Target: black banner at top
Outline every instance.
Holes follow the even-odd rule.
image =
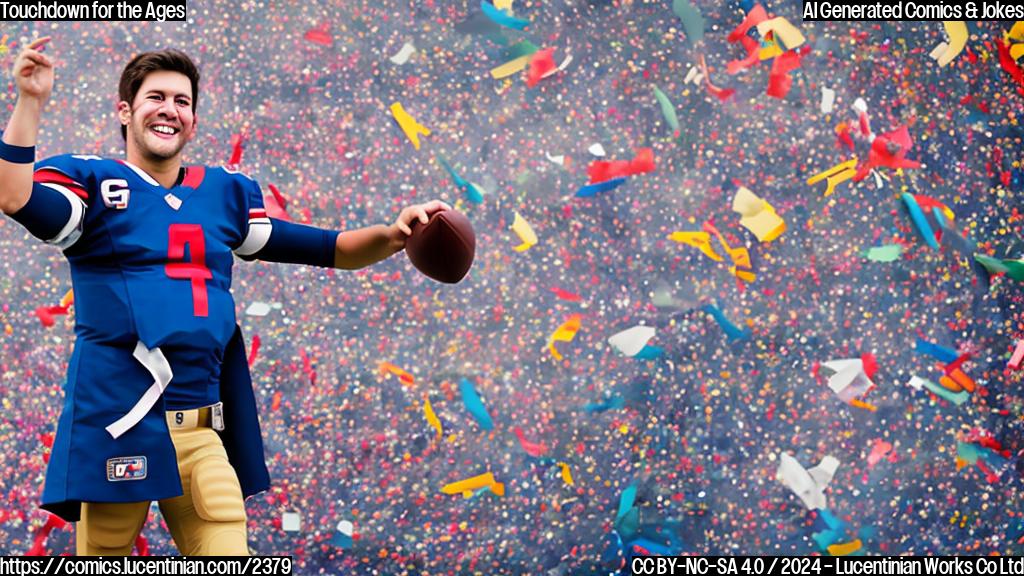
[[[1024,0],[838,0],[803,0],[802,15],[804,21],[931,21],[954,20],[1015,20],[1024,19]]]
[[[0,21],[158,21],[185,21],[187,17],[187,0],[163,0],[159,1],[141,0],[0,0]]]

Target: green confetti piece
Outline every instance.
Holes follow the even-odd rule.
[[[866,254],[867,259],[872,261],[885,263],[895,261],[899,259],[902,252],[902,246],[898,244],[894,244],[890,245],[880,246],[870,248]]]
[[[1003,260],[994,258],[981,254],[975,254],[973,258],[981,264],[991,273],[1004,273],[1010,278],[1017,281],[1024,281],[1024,261],[1011,259]]]
[[[667,122],[674,132],[678,131],[680,126],[676,112],[672,103],[666,95],[656,86],[653,87],[655,96],[660,106],[662,114]]]
[[[980,453],[974,445],[958,441],[957,446],[957,456],[963,460],[970,464],[975,464],[980,456]]]
[[[508,50],[508,60],[530,55],[538,51],[538,47],[528,40],[524,40],[512,46]]]
[[[673,11],[682,22],[683,29],[690,43],[694,44],[702,40],[704,35],[705,21],[700,11],[692,4],[687,0],[673,0]]]
[[[928,380],[924,380],[923,386],[936,395],[959,406],[966,402],[969,396],[967,392],[965,391],[954,393],[942,386],[934,383]]]

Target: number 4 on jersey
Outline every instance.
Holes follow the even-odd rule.
[[[168,256],[169,263],[165,265],[165,271],[168,277],[176,279],[186,279],[191,281],[195,317],[208,317],[208,301],[206,281],[212,279],[212,274],[205,264],[205,244],[202,227],[195,224],[173,224],[169,227]],[[184,262],[186,244],[190,250],[191,262]]]

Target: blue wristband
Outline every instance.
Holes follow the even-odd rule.
[[[15,146],[2,141],[2,135],[0,135],[0,159],[13,163],[24,164],[31,164],[35,162],[35,146]]]

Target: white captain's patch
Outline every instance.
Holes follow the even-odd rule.
[[[106,463],[107,480],[112,482],[145,479],[147,475],[147,460],[145,456],[132,456],[128,457],[120,457],[108,459]]]
[[[169,192],[163,198],[172,209],[177,210],[181,207],[182,203],[181,199]]]

